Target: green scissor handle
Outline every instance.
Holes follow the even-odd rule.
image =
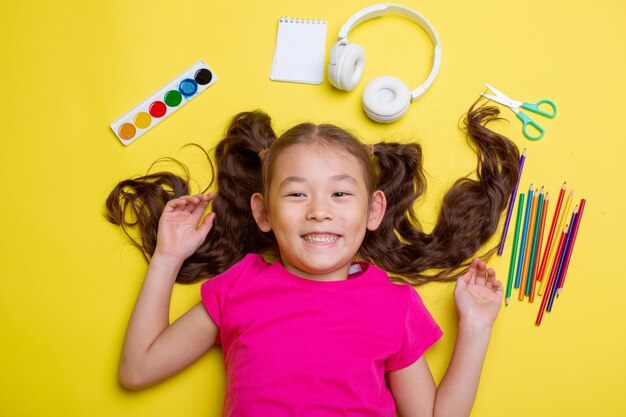
[[[524,102],[521,107],[525,109],[535,113],[549,118],[553,118],[556,116],[557,110],[555,105],[552,101],[544,99],[539,101],[536,103],[532,103]],[[544,104],[551,108],[551,112],[548,112],[539,108],[539,106],[543,104]]]
[[[542,128],[535,122],[526,115],[519,110],[516,114],[519,119],[523,122],[523,128],[522,130],[525,137],[531,140],[536,140],[541,139],[544,135],[544,129]],[[529,125],[533,127],[533,130],[535,130],[539,133],[533,136],[529,133],[527,128]]]

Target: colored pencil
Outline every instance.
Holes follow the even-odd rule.
[[[541,223],[541,219],[543,207],[544,195],[544,188],[542,187],[540,192],[535,221],[535,226],[534,230],[532,247],[531,251],[527,282],[526,295],[530,296],[532,289],[534,286],[535,277],[534,275],[536,252],[537,252],[539,233]],[[533,301],[534,297],[529,298],[530,303]]]
[[[547,310],[549,313],[552,309],[553,305],[556,295],[559,282],[559,278],[562,272],[566,256],[566,253],[571,242],[573,228],[571,225],[575,224],[576,219],[578,212],[578,206],[576,206],[571,218],[569,230],[565,240],[561,254],[558,256],[558,260],[554,262],[556,266],[558,263],[558,265],[552,289],[549,293],[546,293],[545,297],[549,297],[547,306]]]
[[[539,260],[541,257],[541,248],[544,229],[547,216],[547,212],[549,200],[549,193],[545,194],[541,216],[541,221],[537,245],[537,252],[535,256],[536,261],[534,267],[533,280],[530,293],[529,302],[533,302],[536,289],[537,276],[539,269]]]
[[[531,215],[527,233],[526,245],[523,266],[522,272],[521,283],[519,294],[519,299],[521,302],[526,294],[528,274],[528,270],[530,259],[530,255],[532,247],[532,242],[534,230],[534,225],[536,221],[536,217],[538,202],[538,190],[536,189],[534,190],[532,200]]]
[[[510,265],[505,298],[505,306],[508,306],[510,300],[512,287],[512,283],[515,270],[515,263],[520,229],[522,217],[525,196],[524,192],[519,195],[518,207],[514,233],[513,246],[511,253]]]
[[[532,199],[533,185],[531,184],[528,191],[524,221],[522,232],[522,237],[520,245],[520,249],[518,257],[518,263],[515,282],[515,288],[520,288],[520,281],[522,274],[522,270],[524,254],[525,249],[528,226],[529,221],[530,217],[530,213],[532,204]]]
[[[568,251],[572,242],[573,231],[578,217],[579,206],[576,205],[573,212],[570,222],[570,226],[568,234],[561,258],[559,261],[559,266],[555,280],[555,284],[550,297],[558,297],[559,293],[559,285]],[[548,306],[551,310],[551,303],[549,300]]]
[[[556,273],[556,268],[553,267],[548,279],[544,280],[547,282],[547,293],[542,299],[541,305],[538,314],[535,325],[540,326],[542,319],[548,300],[548,296],[553,286]],[[557,252],[561,252],[568,232],[568,226],[565,227],[559,241]]]
[[[566,182],[564,182],[558,197],[557,203],[552,221],[552,222],[544,251],[544,255],[541,264],[539,272],[537,276],[537,281],[542,281],[548,257],[549,252],[551,248],[561,207],[566,187]]]
[[[559,220],[558,229],[559,230],[562,228],[566,220],[569,215],[569,209],[571,205],[573,197],[574,191],[572,190],[568,196],[565,205],[563,212],[562,212]],[[549,257],[548,262],[548,269],[550,269],[554,263],[558,263],[558,257],[552,252]],[[538,293],[539,295],[543,294],[544,287],[543,281]]]
[[[570,246],[567,253],[564,267],[560,277],[559,282],[557,289],[557,297],[559,296],[563,288],[566,274],[572,254],[578,231],[582,217],[586,200],[582,198],[580,204],[578,211],[578,215],[574,227],[572,239]]]
[[[497,253],[500,257],[503,252],[510,221],[515,200],[519,184],[521,177],[526,155],[526,149],[524,149],[521,155],[518,168],[518,180],[515,185],[510,198],[509,205],[506,217],[502,234],[499,248]]]

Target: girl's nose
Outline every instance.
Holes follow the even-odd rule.
[[[307,220],[317,220],[315,221],[331,220],[334,218],[334,214],[333,214],[329,204],[326,202],[318,200],[314,200],[309,202],[307,206],[307,211],[306,216]]]

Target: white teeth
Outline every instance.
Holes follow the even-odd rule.
[[[335,241],[339,238],[338,237],[337,235],[330,235],[326,234],[322,235],[316,234],[307,234],[309,235],[304,235],[303,237],[307,242],[314,243],[330,243]]]

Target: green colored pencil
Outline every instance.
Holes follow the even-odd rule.
[[[524,193],[521,193],[519,197],[517,216],[514,234],[513,244],[511,256],[509,273],[507,283],[505,304],[507,307],[511,296],[513,278],[515,271],[515,264],[518,242],[519,235],[524,203],[525,195]]]

